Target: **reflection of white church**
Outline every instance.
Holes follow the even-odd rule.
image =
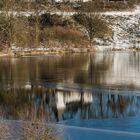
[[[82,103],[85,104],[91,103],[93,99],[91,98],[93,98],[91,93],[86,93],[86,92],[81,94],[78,92],[74,92],[66,93],[59,91],[57,91],[56,94],[56,103],[57,109],[62,109],[66,108],[66,104],[70,103],[79,102],[82,100]]]

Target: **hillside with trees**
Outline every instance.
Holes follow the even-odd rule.
[[[24,55],[24,53],[31,54],[31,53],[36,54],[46,53],[51,52],[59,53],[68,52],[82,52],[95,51],[96,40],[99,38],[104,41],[112,41],[113,37],[112,27],[108,21],[100,12],[109,11],[114,11],[124,10],[128,11],[136,5],[140,0],[131,1],[133,0],[125,1],[102,0],[96,1],[98,0],[83,2],[77,2],[73,1],[69,2],[70,1],[64,2],[56,2],[52,3],[51,1],[46,0],[36,1],[32,1],[2,0],[0,3],[1,10],[0,15],[0,49],[3,53],[13,55],[17,54]],[[68,6],[70,11],[63,12]],[[63,15],[64,12],[67,15]],[[127,6],[128,8],[124,7],[123,6]],[[72,10],[74,13],[71,14]]]

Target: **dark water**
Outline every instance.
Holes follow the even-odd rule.
[[[0,58],[0,116],[5,118],[12,119],[27,119],[33,116],[41,117],[45,117],[46,121],[50,121],[79,120],[97,119],[114,118],[120,118],[140,116],[140,53],[132,52],[113,52],[111,53],[83,54],[76,54],[55,56],[51,55],[43,57],[34,57],[12,58]]]

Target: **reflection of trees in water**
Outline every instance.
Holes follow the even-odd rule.
[[[24,110],[27,106],[29,110],[30,108],[30,102],[29,100],[31,95],[30,92],[20,89],[18,90],[11,89],[9,90],[0,90],[0,104],[1,114],[5,117],[12,117],[16,119],[18,115],[18,113],[22,110]]]
[[[139,71],[140,69],[140,53],[136,52],[132,52],[131,54],[130,52],[129,63],[129,67],[135,68],[134,69]]]
[[[110,67],[112,63],[112,58],[108,55],[101,55],[94,57],[91,55],[90,54],[90,58],[89,71],[89,79],[91,83],[101,84],[101,82],[104,78],[104,76],[107,70],[109,70]],[[96,62],[96,59],[98,59],[98,56],[100,60],[99,61],[97,60]]]
[[[47,109],[47,101],[46,103],[47,98],[46,94],[43,94],[42,89],[34,89],[30,91],[30,90],[19,89],[15,90],[16,89],[11,89],[9,90],[1,90],[0,93],[0,117],[5,117],[11,119],[21,119],[30,120],[34,119],[31,117],[40,118],[44,118],[49,121],[50,119],[50,115],[48,111],[50,111],[48,107]]]
[[[26,58],[14,58],[10,59],[6,58],[0,60],[0,81],[1,85],[3,84],[10,85],[17,88],[24,86],[27,82],[32,82],[49,81],[53,82],[51,81],[63,82],[64,80],[68,80],[72,78],[75,72],[80,71],[80,69],[86,65],[88,61],[88,59],[87,54],[79,55],[64,55],[56,57],[46,57]]]
[[[109,86],[117,87],[122,88],[126,87],[131,89],[135,89],[138,88],[139,90],[140,84],[139,80],[140,78],[139,72],[140,68],[140,53],[138,52],[115,52],[113,55],[113,62],[110,70],[107,71],[105,79],[106,79],[106,84]]]
[[[24,89],[26,82],[42,82],[46,81],[55,82],[67,82],[82,83],[92,85],[97,85],[104,84],[106,79],[106,73],[112,66],[113,55],[93,54],[83,54],[81,55],[67,55],[56,57],[51,57],[43,58],[45,57],[31,58],[9,59],[5,58],[0,60],[0,108],[2,108],[5,113],[5,115],[9,116],[9,114],[15,118],[19,117],[19,111],[22,115],[22,112],[28,112],[27,114],[32,111],[37,115],[41,114],[46,116],[46,120],[56,120],[67,119],[77,117],[85,119],[92,118],[99,118],[116,117],[134,115],[138,114],[137,110],[140,105],[139,101],[139,97],[126,96],[116,95],[92,94],[92,102],[87,102],[85,103],[84,99],[85,93],[74,93],[69,92],[65,91],[60,91],[63,93],[58,96],[58,91],[50,89],[40,88],[33,88],[29,91]],[[139,54],[136,53],[132,58],[128,55],[130,58],[130,65],[135,68],[135,67],[139,68]],[[5,84],[7,90],[2,90]],[[64,103],[58,105],[59,100]],[[72,99],[72,96],[74,99],[76,94],[77,100]],[[68,102],[68,98],[71,98],[71,102]],[[14,89],[9,89],[11,85]],[[77,94],[80,96],[77,98]]]
[[[127,80],[128,77],[129,79],[129,75],[133,75],[130,78],[133,78],[132,84],[134,83],[135,84],[140,67],[139,68],[140,53],[119,53],[115,52],[117,53],[105,54],[107,53],[87,54],[81,54],[65,55],[54,57],[55,56],[45,57],[23,58],[2,58],[0,61],[0,87],[4,86],[3,85],[3,84],[17,88],[25,86],[26,83],[42,82],[46,81],[53,82],[57,82],[78,83],[88,85],[102,85],[106,84],[111,85],[113,80],[114,80],[114,86],[117,86],[121,81],[122,80]],[[116,66],[119,65],[118,67]]]
[[[55,98],[55,94],[50,94],[49,92],[48,97],[50,99],[48,103],[49,108],[52,108],[51,111],[53,112],[51,112],[56,118],[56,120],[65,119],[71,119],[77,116],[77,117],[85,119],[98,118],[120,117],[122,117],[131,115],[135,115],[140,112],[135,111],[140,107],[140,106],[138,97],[127,96],[119,95],[110,95],[98,94],[94,94],[92,95],[93,99],[92,102],[86,104],[82,98],[84,94],[85,93],[79,93],[80,98],[81,97],[79,101],[77,100],[78,101],[65,102],[65,108],[57,108],[57,104],[59,99]],[[67,92],[64,92],[64,101],[66,101],[66,98],[70,98],[70,95],[67,96]],[[57,115],[56,116],[56,112],[54,111],[57,111]],[[53,109],[55,107],[56,107],[55,110]],[[62,111],[61,113],[58,111]],[[51,97],[52,96],[54,97]]]
[[[73,92],[73,93],[66,91],[58,91],[58,90],[34,87],[31,91],[25,90],[18,90],[2,91],[0,94],[0,107],[3,111],[4,116],[5,116],[16,119],[22,118],[26,119],[30,119],[30,117],[34,115],[38,117],[44,117],[46,120],[51,121],[57,121],[76,118],[74,117],[85,119],[102,118],[117,117],[132,116],[139,115],[140,99],[139,97],[134,96],[130,96],[105,94],[101,94],[101,91],[97,94],[86,93],[82,92]],[[58,93],[60,94],[58,97]]]
[[[95,55],[91,54],[89,54],[88,66],[86,71],[82,70],[84,71],[78,71],[74,77],[74,82],[76,83],[80,83],[94,85],[98,85],[102,84],[102,83],[104,80],[104,76],[109,69],[112,64],[112,57],[110,55],[100,54]]]
[[[97,58],[96,58],[95,54],[84,54],[78,55],[74,54],[76,55],[64,55],[56,57],[45,57],[25,58],[14,58],[10,59],[6,58],[0,60],[0,82],[2,87],[2,83],[3,84],[11,86],[15,88],[19,88],[25,86],[26,83],[33,82],[42,82],[46,81],[53,82],[69,82],[73,83],[73,82],[77,83],[92,84],[97,82],[100,83],[100,79],[105,73],[109,67],[110,66],[110,62],[108,56],[104,55],[104,56],[100,61],[96,61]],[[103,56],[99,56],[97,57],[101,57]]]
[[[88,55],[86,54],[82,54],[84,55],[66,55],[56,58],[52,59],[48,59],[50,60],[45,62],[47,63],[41,63],[43,64],[39,67],[43,68],[46,67],[46,69],[42,70],[40,74],[41,74],[41,78],[47,81],[56,82],[54,81],[61,82],[68,81],[72,79],[73,79],[73,78],[75,74],[76,73],[86,65],[87,65],[88,61]]]

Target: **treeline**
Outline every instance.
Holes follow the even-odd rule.
[[[45,0],[41,1],[36,1],[31,4],[33,4],[32,6],[28,5],[29,11],[32,11],[32,14],[27,12],[23,13],[21,13],[22,6],[20,2],[16,0],[3,0],[3,11],[0,15],[0,46],[1,50],[6,48],[19,47],[27,47],[25,48],[34,47],[49,47],[48,43],[56,42],[62,46],[64,45],[73,46],[85,46],[89,44],[92,46],[94,41],[93,42],[94,37],[98,37],[96,36],[103,37],[109,30],[108,25],[105,20],[104,21],[100,15],[96,13],[92,13],[82,14],[82,12],[80,12],[72,17],[65,17],[54,14],[47,13],[41,14],[40,14],[47,6],[47,1],[45,4]]]
[[[49,42],[57,42],[62,44],[67,44],[69,45],[74,44],[78,46],[83,44],[84,45],[88,44],[87,43],[87,38],[84,33],[76,28],[75,22],[71,21],[69,20],[71,19],[66,19],[61,16],[55,15],[51,15],[47,13],[40,16],[36,19],[37,17],[33,15],[26,17],[21,15],[17,16],[13,16],[11,15],[7,17],[6,15],[2,14],[0,16],[0,44],[1,50],[3,49],[15,47],[29,48],[30,47],[48,47]]]
[[[115,11],[113,10],[117,11],[121,11],[130,10],[140,3],[140,0],[93,0],[95,1],[84,2],[86,3],[81,3],[80,7],[77,9],[81,11],[88,12],[89,10],[92,11]]]
[[[20,5],[20,9],[24,11],[25,10],[35,9],[36,8],[36,4],[38,5],[42,5],[41,8],[43,9],[47,9],[45,8],[52,10],[56,9],[57,10],[67,11],[68,9],[71,10],[82,10],[86,8],[89,3],[93,6],[94,5],[96,5],[96,9],[101,10],[125,10],[131,8],[132,8],[136,5],[140,3],[140,0],[91,0],[84,2],[81,0],[56,0],[58,1],[52,0],[10,0],[9,3],[10,3],[14,2],[15,4],[13,8],[15,10],[19,8]],[[5,6],[5,2],[8,0],[1,0],[0,3],[0,9],[3,9]],[[94,7],[95,9],[95,6]]]
[[[80,31],[73,27],[73,23],[66,19],[64,19],[60,16],[56,15],[44,14],[38,17],[38,19],[36,22],[36,16],[30,15],[32,16],[27,17],[23,16],[16,16],[8,18],[5,15],[1,14],[0,17],[0,43],[1,49],[4,49],[5,47],[10,48],[14,46],[17,47],[39,47],[40,45],[45,47],[49,47],[47,45],[49,41],[56,41],[64,43],[70,43],[77,44],[77,45],[81,44],[87,40],[84,34]]]

